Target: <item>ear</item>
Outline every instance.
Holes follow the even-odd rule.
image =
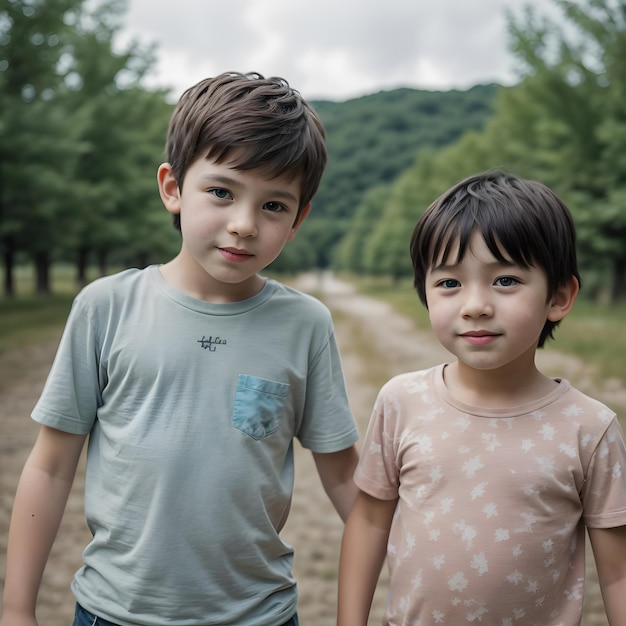
[[[294,238],[299,228],[307,216],[311,208],[311,204],[310,202],[303,207],[296,221],[293,226],[287,240],[289,241]]]
[[[547,319],[553,322],[560,322],[569,312],[573,305],[579,290],[579,282],[573,275],[569,282],[565,285],[557,289],[550,302]]]
[[[157,173],[157,179],[160,196],[167,211],[172,214],[179,214],[181,209],[180,194],[180,190],[169,163],[164,163],[159,166]]]

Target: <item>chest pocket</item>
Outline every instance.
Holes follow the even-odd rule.
[[[258,440],[274,433],[278,428],[288,400],[289,384],[269,380],[249,375],[239,374],[233,409],[232,422],[233,426],[253,438]]]

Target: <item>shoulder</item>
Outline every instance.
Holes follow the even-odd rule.
[[[128,269],[118,273],[99,278],[85,286],[75,298],[72,307],[71,319],[75,324],[82,316],[85,322],[89,321],[97,325],[108,324],[111,319],[119,317],[123,311],[144,311],[150,307],[149,298],[152,283],[151,274],[153,265],[143,270],[135,269]]]
[[[85,286],[76,297],[77,302],[87,305],[90,303],[102,303],[103,301],[122,296],[135,290],[141,282],[146,281],[151,271],[151,267],[142,270],[134,268],[121,271],[117,273],[99,278]]]
[[[384,415],[386,420],[391,418],[402,421],[401,415],[413,415],[416,410],[428,412],[438,409],[441,405],[441,400],[438,394],[436,380],[444,366],[436,366],[431,368],[399,374],[388,380],[380,389],[375,402],[373,412],[381,417]]]
[[[312,321],[331,323],[332,317],[330,312],[327,306],[314,296],[300,291],[276,280],[270,279],[267,284],[272,290],[272,300],[274,304],[289,310],[290,314],[296,314],[307,320]]]
[[[561,386],[562,391],[554,403],[553,408],[566,416],[573,417],[586,416],[596,421],[607,424],[616,418],[616,413],[604,403],[597,399],[588,395],[575,387],[566,379],[557,379]]]
[[[379,395],[381,397],[390,396],[422,394],[426,392],[434,390],[436,378],[440,376],[444,365],[438,365],[433,367],[421,370],[413,371],[399,374],[393,377],[382,386]]]
[[[131,268],[109,275],[98,278],[88,284],[81,290],[81,294],[87,294],[87,296],[96,296],[103,293],[109,293],[132,288],[139,281],[145,278],[152,270],[153,265],[143,269]]]

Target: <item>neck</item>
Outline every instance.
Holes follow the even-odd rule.
[[[451,395],[459,401],[473,406],[487,408],[500,408],[504,409],[522,405],[542,397],[551,391],[557,383],[540,372],[533,363],[522,372],[516,367],[514,372],[509,368],[504,367],[497,370],[476,370],[458,361],[447,366],[444,370],[444,381]]]
[[[160,267],[161,274],[169,286],[196,299],[218,304],[231,303],[247,299],[259,293],[264,287],[266,280],[261,276],[256,274],[241,282],[231,283],[218,281],[212,278],[195,264],[189,263],[180,255],[169,262]]]

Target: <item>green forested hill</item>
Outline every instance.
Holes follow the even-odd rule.
[[[492,112],[492,104],[498,85],[478,85],[466,91],[428,91],[405,88],[381,92],[342,102],[316,101],[312,103],[326,127],[329,162],[314,203],[313,211],[303,226],[293,247],[299,251],[299,259],[289,254],[285,260],[292,267],[314,256],[316,265],[324,267],[329,264],[334,247],[345,231],[348,222],[368,189],[392,181],[402,172],[412,165],[419,150],[428,147],[439,147],[452,143],[469,129],[480,129]]]

